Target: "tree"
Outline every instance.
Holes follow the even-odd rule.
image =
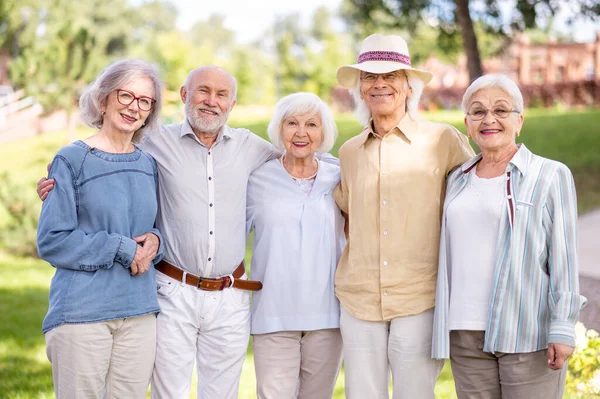
[[[505,36],[529,28],[535,27],[537,23],[549,20],[564,3],[556,0],[516,0],[516,5],[505,13],[501,12],[502,0],[344,0],[343,13],[346,19],[352,23],[356,23],[368,29],[377,26],[398,27],[414,33],[420,23],[427,23],[439,29],[438,42],[441,46],[456,43],[452,38],[460,33],[464,50],[467,56],[470,80],[474,80],[482,74],[481,58],[474,21],[478,21],[487,32]],[[578,9],[573,15],[599,20],[600,14],[600,3],[596,0],[569,0],[569,6]]]

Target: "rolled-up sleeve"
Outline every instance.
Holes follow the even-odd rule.
[[[575,347],[575,332],[574,328],[579,316],[580,311],[587,302],[586,298],[579,294],[578,260],[577,253],[577,202],[574,181],[571,173],[566,166],[560,165],[550,187],[545,208],[543,221],[548,243],[548,269],[550,277],[550,289],[548,301],[551,314],[549,337],[548,343],[559,343]]]

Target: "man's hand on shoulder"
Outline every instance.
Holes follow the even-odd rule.
[[[53,179],[47,179],[46,177],[42,177],[37,183],[37,193],[40,199],[43,201],[47,198],[48,194],[54,187],[55,180]],[[50,169],[50,164],[48,164],[47,166],[48,172]]]

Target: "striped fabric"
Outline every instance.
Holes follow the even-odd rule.
[[[496,260],[490,305],[490,311],[484,347],[485,352],[524,353],[546,349],[549,343],[559,343],[575,346],[575,327],[581,308],[586,304],[586,298],[579,295],[578,264],[576,251],[577,205],[574,182],[571,172],[565,165],[533,154],[522,144],[506,168],[506,217],[501,220],[496,248]],[[449,275],[451,268],[445,217],[447,207],[468,183],[469,172],[481,159],[481,154],[478,155],[450,174],[447,181],[447,189],[442,226],[432,348],[432,358],[449,358],[448,308],[451,289]]]

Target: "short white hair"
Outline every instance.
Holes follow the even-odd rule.
[[[468,106],[471,99],[478,91],[490,88],[497,88],[506,92],[511,98],[514,107],[519,113],[523,114],[524,108],[524,103],[522,94],[516,83],[506,75],[500,74],[489,74],[480,77],[473,81],[464,93],[461,105],[462,110],[466,113],[468,110]]]
[[[418,109],[420,100],[425,84],[417,74],[415,74],[408,70],[401,70],[407,78],[408,84],[412,91],[411,95],[406,102],[406,110],[414,121],[415,120],[419,119]],[[352,92],[356,106],[354,112],[355,115],[363,126],[366,126],[371,118],[371,113],[365,101],[361,98],[360,87],[361,82],[359,78]]]
[[[272,144],[279,150],[283,152],[285,149],[281,136],[282,129],[284,120],[294,116],[310,113],[318,113],[321,119],[323,130],[323,138],[321,144],[316,151],[318,153],[326,153],[330,151],[335,143],[338,134],[336,125],[333,116],[326,103],[313,93],[301,92],[291,94],[280,99],[275,106],[267,131]]]

